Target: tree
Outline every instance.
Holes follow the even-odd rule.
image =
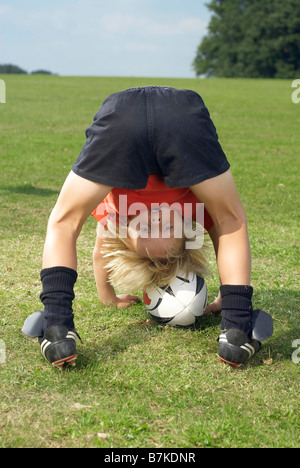
[[[27,71],[26,71],[15,65],[9,64],[5,64],[1,65],[0,63],[0,73],[5,74],[27,74]]]
[[[208,76],[266,78],[296,78],[300,76],[300,0],[212,0],[207,6],[213,13],[209,26],[208,35],[204,37],[198,48],[193,64],[197,77],[204,74]]]
[[[32,75],[37,74],[52,75],[52,72],[51,72],[47,70],[41,69],[36,70],[31,72]]]

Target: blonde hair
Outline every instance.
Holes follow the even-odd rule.
[[[113,226],[113,236],[108,235],[111,232],[110,224],[108,221],[108,234],[102,240],[101,252],[105,262],[105,267],[109,273],[109,280],[113,287],[120,291],[143,291],[152,286],[164,286],[169,284],[175,277],[179,271],[187,276],[190,273],[194,273],[200,276],[204,276],[208,274],[206,253],[207,255],[207,244],[205,241],[201,249],[186,249],[185,244],[187,240],[183,234],[182,243],[178,246],[171,248],[166,258],[160,259],[151,258],[149,254],[146,257],[135,251],[129,237],[119,237],[119,227]]]

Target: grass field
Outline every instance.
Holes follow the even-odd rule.
[[[6,84],[6,104],[0,104],[1,211],[0,338],[6,347],[6,357],[0,367],[1,390],[0,405],[0,447],[131,447],[146,448],[257,447],[299,447],[299,353],[295,345],[300,346],[299,309],[299,204],[300,106],[292,103],[291,81],[199,79],[86,78],[47,76],[3,76]],[[253,264],[254,308],[263,308],[274,316],[274,336],[265,342],[261,352],[238,371],[220,363],[217,358],[217,341],[220,319],[214,316],[207,317],[194,329],[173,329],[145,323],[147,317],[143,306],[138,305],[122,311],[100,306],[93,277],[92,254],[96,225],[91,217],[85,225],[78,244],[79,274],[74,305],[77,329],[83,341],[78,347],[78,367],[61,373],[52,369],[41,356],[37,342],[22,335],[21,330],[25,318],[39,308],[41,257],[48,218],[62,184],[85,139],[84,132],[107,94],[131,87],[155,84],[193,89],[201,94],[211,113],[224,149],[230,161],[241,198],[248,215]],[[207,281],[210,301],[214,299],[218,289],[217,271],[211,254],[211,276]]]

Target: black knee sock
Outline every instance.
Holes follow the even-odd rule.
[[[74,329],[72,302],[75,296],[74,291],[74,287],[77,277],[77,273],[76,271],[66,267],[54,267],[43,269],[40,274],[43,288],[40,298],[44,306],[45,314],[43,327],[44,331],[52,325],[59,324],[65,325],[69,330]]]
[[[231,285],[221,285],[220,289],[222,300],[221,304],[222,314],[221,330],[227,330],[233,328],[243,330],[251,339],[252,331],[252,314],[253,310],[252,305],[252,299],[253,289],[251,286]]]

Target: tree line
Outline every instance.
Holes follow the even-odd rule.
[[[300,78],[300,0],[212,0],[206,6],[213,12],[208,28],[208,33],[203,39],[199,46],[193,63],[193,67],[197,76],[236,77],[263,78]]]
[[[5,64],[1,65],[0,63],[0,73],[3,74],[29,74],[26,70],[24,70],[18,66],[17,65],[9,64]],[[40,69],[38,70],[32,71],[30,74],[43,74],[52,75],[52,72],[46,70]]]

